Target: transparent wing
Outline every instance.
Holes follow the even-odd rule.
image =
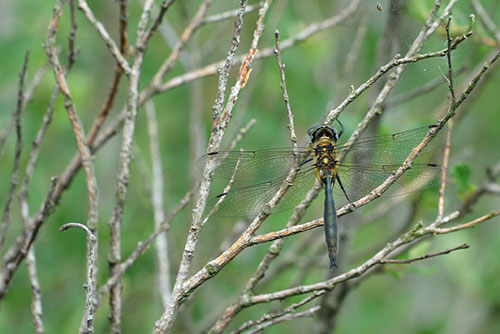
[[[401,166],[400,164],[382,165],[374,165],[361,164],[355,165],[343,164],[338,167],[338,175],[351,201],[355,201],[367,194],[382,183]],[[422,163],[416,163],[391,185],[383,195],[386,196],[398,196],[434,186],[439,184],[441,175],[443,171],[443,167],[436,164]],[[339,185],[335,186],[335,193],[344,197],[344,195]]]
[[[252,151],[219,151],[207,154],[201,157],[196,164],[201,171],[209,159],[213,160],[217,167],[214,176],[217,179],[224,179],[228,180],[232,178],[234,173],[234,185],[238,187],[267,182],[267,181],[276,180],[287,175],[295,162],[293,148],[279,148],[275,149]],[[310,155],[310,149],[304,148],[298,148],[299,160],[299,164],[303,165]],[[235,174],[236,165],[238,167]],[[309,162],[312,163],[311,158]]]
[[[234,177],[232,189],[224,195],[225,199],[215,215],[235,217],[254,217],[278,190],[286,176],[295,163],[294,148],[280,148],[255,151],[221,151],[209,153],[198,160],[198,168],[203,169],[209,158],[217,165],[213,180],[228,180]],[[339,154],[346,155],[344,160],[338,167],[338,174],[351,201],[357,200],[379,185],[396,170],[397,170],[413,148],[418,145],[432,126],[426,126],[407,131],[381,136],[363,138],[355,142],[338,142],[337,149]],[[291,208],[296,205],[315,182],[315,172],[310,147],[298,148],[299,158],[299,171],[292,185],[274,212],[278,212]],[[438,177],[442,172],[442,167],[435,164],[415,163],[412,168],[404,173],[384,194],[394,196],[411,192],[436,184]],[[421,153],[427,153],[444,144],[446,129],[442,129]],[[219,200],[225,184],[213,193],[208,209]],[[334,192],[344,197],[338,183],[334,188]]]
[[[274,180],[252,185],[232,189],[226,193],[212,196],[207,206],[207,211],[211,209],[222,196],[223,201],[215,213],[216,216],[227,217],[245,217],[252,218],[256,216],[272,198],[280,188],[286,176],[282,176]],[[305,195],[311,188],[316,180],[314,168],[311,167],[299,170],[292,184],[272,213],[276,213],[285,211],[294,207],[303,199]]]
[[[406,158],[412,149],[419,144],[433,125],[430,125],[402,132],[387,135],[372,137],[362,138],[353,143],[349,141],[341,143],[339,142],[337,146],[338,154],[346,157],[342,164],[349,165],[366,165],[366,167],[373,166],[373,164],[387,165],[394,164],[401,164]],[[421,152],[423,154],[430,152],[444,144],[446,137],[446,128],[443,128],[436,136]]]

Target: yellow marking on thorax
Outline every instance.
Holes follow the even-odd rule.
[[[320,147],[319,152],[316,150],[314,150],[314,154],[316,161],[316,175],[318,179],[323,180],[324,176],[328,174],[335,178],[337,170],[337,163],[335,162],[336,152],[336,145],[334,141],[329,137],[323,136],[318,141],[315,146],[316,149]],[[328,147],[331,146],[331,148]]]

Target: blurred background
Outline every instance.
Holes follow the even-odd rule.
[[[489,333],[500,332],[500,226],[497,218],[472,229],[428,239],[407,251],[406,256],[415,256],[468,243],[472,248],[410,265],[390,265],[349,289],[334,315],[336,333]],[[397,53],[404,55],[421,29],[434,2],[429,0],[383,1],[365,0],[344,23],[317,33],[281,52],[299,143],[307,144],[306,129],[323,121],[327,113]],[[80,171],[41,230],[34,244],[42,296],[44,325],[47,333],[68,333],[77,331],[84,310],[85,240],[82,231],[57,232],[60,226],[68,222],[87,222],[87,196],[84,174]],[[215,74],[170,89],[154,97],[161,151],[165,213],[169,213],[200,178],[195,162],[206,151],[218,81]],[[454,117],[445,214],[458,209],[486,178],[488,168],[500,164],[499,141],[500,108],[498,103],[499,71],[494,67]],[[19,74],[27,48],[30,52],[27,83],[48,63],[43,44],[54,1],[1,1],[0,6],[0,129],[7,128],[16,106]],[[437,217],[437,191],[430,189],[396,201],[378,200],[341,219],[340,273],[360,263],[417,222],[430,223]],[[241,93],[224,140],[223,149],[252,118],[256,123],[237,147],[255,149],[290,146],[288,124],[276,61],[273,56],[255,60],[249,81]],[[383,135],[434,123],[448,109],[447,62],[443,56],[410,64],[388,99],[374,131]],[[87,132],[109,93],[116,65],[102,40],[80,11],[76,11],[78,55],[67,79],[79,115]],[[185,304],[173,330],[177,333],[197,333],[209,328],[229,303],[234,301],[270,245],[263,244],[247,249],[204,286]],[[154,229],[151,195],[151,162],[147,118],[142,107],[137,116],[130,180],[125,209],[121,250],[125,259]],[[320,281],[329,275],[322,228],[290,237],[275,264],[276,271],[258,287],[257,294]],[[149,333],[164,309],[156,288],[156,253],[152,247],[123,275],[123,333]],[[44,198],[52,177],[61,173],[77,150],[74,135],[60,96],[42,147],[29,192],[29,202],[33,212]],[[452,9],[451,37],[466,33],[473,13],[476,17],[472,36],[452,53],[458,93],[498,47],[499,41],[483,25],[471,1],[461,1]],[[259,49],[274,48],[274,29],[279,29],[282,41],[297,35],[310,25],[332,17],[350,5],[352,1],[327,1],[275,0],[268,11]],[[183,49],[180,59],[164,81],[224,59],[230,44],[234,18],[203,24]],[[118,134],[97,152],[94,160],[100,192],[99,285],[108,278],[107,261],[109,234],[107,227],[115,201],[117,164],[121,138]],[[177,1],[172,5],[147,50],[140,82],[141,89],[146,87],[197,10],[202,1]],[[30,308],[31,296],[26,268],[21,264],[0,311],[0,333],[33,333]],[[47,69],[22,117],[24,150],[21,159],[21,178],[55,84],[51,67]],[[202,231],[194,264],[195,271],[219,254],[243,222],[212,219]],[[192,202],[172,221],[168,236],[172,280],[177,271],[191,217]],[[369,109],[386,79],[387,75],[340,114],[348,137]],[[0,149],[0,204],[6,201],[14,157],[15,134],[12,130]],[[118,40],[119,7],[116,1],[88,2],[114,39]],[[291,320],[267,329],[265,333],[298,333],[318,329],[321,316]],[[229,329],[300,300],[294,299],[257,305],[241,312]],[[465,222],[498,208],[498,194],[485,194],[460,221]],[[248,52],[258,13],[256,9],[246,14],[238,55]],[[11,220],[2,256],[22,229],[19,203],[14,199]],[[67,7],[57,36],[62,59],[68,58],[69,13]],[[143,1],[130,0],[129,39],[133,47]],[[447,44],[443,26],[426,43],[421,53],[442,50]],[[124,77],[106,126],[112,123],[126,102],[126,81]],[[97,312],[96,333],[108,332],[108,304],[104,301]],[[238,8],[239,1],[214,1],[208,12],[208,16]],[[272,216],[262,227],[262,233],[282,228],[288,217],[286,213]],[[500,3],[495,0],[479,0],[494,22],[500,22]],[[320,197],[302,221],[322,217]],[[438,82],[433,88],[408,99],[408,94]],[[233,85],[239,66],[232,69],[229,85]],[[258,9],[259,1],[248,1]],[[153,18],[160,8],[155,3]]]

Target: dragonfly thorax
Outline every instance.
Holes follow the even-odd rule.
[[[314,153],[316,173],[317,176],[322,182],[326,176],[330,176],[334,180],[336,172],[338,162],[336,159],[336,145],[334,140],[328,136],[324,135],[314,144]]]

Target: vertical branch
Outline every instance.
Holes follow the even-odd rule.
[[[453,121],[454,120],[450,119],[449,124],[447,130],[445,147],[443,155],[443,166],[441,178],[441,183],[439,191],[438,212],[438,219],[441,220],[444,215],[444,207],[445,205],[444,200],[446,184],[447,173],[447,169],[449,161],[450,145],[450,137]],[[446,30],[448,52],[447,53],[448,71],[448,75],[447,79],[450,93],[451,106],[450,109],[456,109],[456,96],[455,92],[454,83],[452,63],[451,55],[452,47],[452,41],[450,37],[450,33],[449,29],[452,17],[450,15],[448,19],[445,30]]]
[[[158,124],[155,110],[153,102],[149,101],[145,103],[150,141],[150,150],[152,162],[152,178],[151,182],[152,190],[151,194],[154,214],[155,229],[159,229],[165,218],[163,203],[163,196],[164,180],[162,170],[160,143],[158,133]],[[166,232],[162,232],[157,237],[156,244],[158,285],[154,288],[158,288],[164,307],[166,306],[170,297],[170,281],[168,249],[168,241]]]
[[[25,230],[29,230],[34,227],[29,215],[28,194],[28,189],[32,176],[34,172],[40,149],[40,145],[46,131],[52,119],[55,102],[60,90],[56,87],[52,94],[48,109],[47,110],[42,121],[42,124],[33,143],[33,147],[28,161],[23,182],[19,193],[19,197],[21,208],[21,214],[23,218]],[[42,309],[42,305],[40,285],[38,278],[36,262],[35,248],[31,246],[26,257],[26,261],[32,294],[32,306],[31,308],[35,332],[37,334],[44,334],[44,326],[42,318],[43,313]]]
[[[86,138],[83,126],[77,114],[68,85],[67,86],[66,78],[58,57],[55,45],[56,37],[63,8],[65,4],[66,0],[58,0],[54,8],[53,15],[49,23],[46,39],[45,49],[53,68],[55,79],[63,96],[64,104],[69,119],[72,126],[85,174],[88,197],[88,210],[87,225],[90,230],[97,240],[98,205],[99,200],[97,182],[89,148],[86,143]],[[97,267],[94,262],[94,266],[89,271],[92,276],[87,280],[87,288],[88,298],[91,302],[95,297],[97,284]],[[47,204],[47,210],[42,210],[46,215],[52,206],[49,200]],[[94,257],[97,257],[97,242],[96,240]],[[93,316],[93,312],[87,311],[87,317],[89,313]],[[39,225],[32,227],[37,230]],[[87,320],[93,322],[93,317]],[[87,331],[93,329],[87,327]],[[34,220],[38,220],[36,216]]]
[[[289,98],[286,85],[285,72],[285,64],[282,63],[280,52],[279,37],[279,30],[275,30],[275,52],[274,50],[276,60],[279,68],[281,81],[280,85],[283,91],[283,96],[285,104],[289,121],[288,127],[290,132],[290,136],[292,144],[295,148],[297,145],[297,138],[295,133],[294,118],[290,105]]]
[[[87,275],[84,287],[86,291],[85,305],[86,319],[86,329],[83,333],[90,334],[94,334],[94,320],[95,308],[93,303],[96,293],[96,287],[95,280],[97,268],[96,264],[97,258],[97,237],[92,230],[83,224],[75,223],[68,223],[60,227],[59,231],[61,232],[72,227],[83,229],[87,235],[87,250],[86,254],[87,264]]]
[[[138,92],[141,69],[148,40],[147,35],[146,26],[151,14],[151,10],[154,0],[147,0],[144,4],[143,10],[138,24],[137,33],[137,50],[132,67],[129,74],[128,93],[126,108],[126,117],[124,123],[120,153],[119,166],[116,182],[116,200],[112,217],[108,224],[110,229],[110,247],[108,256],[108,260],[111,276],[120,270],[121,254],[121,230],[123,219],[124,204],[127,192],[130,175],[130,165],[132,144],[135,127],[139,96]],[[109,301],[110,305],[110,333],[121,333],[121,281],[117,280],[116,284],[111,288]]]
[[[450,37],[450,33],[449,29],[452,18],[453,17],[449,16],[448,19],[446,26],[447,45],[448,51],[446,55],[447,56],[448,68],[448,81],[451,99],[452,106],[456,105],[456,100],[454,84],[453,72],[451,54],[452,46],[452,42]]]
[[[32,295],[32,300],[31,309],[35,334],[42,334],[45,332],[44,327],[42,316],[43,316],[40,284],[38,278],[36,263],[36,258],[34,250],[34,247],[31,247],[27,255],[26,260],[26,264],[28,271]]]
[[[70,3],[70,13],[71,29],[69,39],[69,49],[68,62],[68,66],[71,66],[74,62],[76,58],[76,53],[77,53],[75,45],[75,43],[77,27],[75,15],[75,1],[77,0],[70,0],[69,5]]]
[[[98,211],[98,191],[96,179],[89,148],[86,144],[84,129],[82,124],[77,114],[68,85],[65,78],[64,72],[58,58],[55,46],[56,36],[65,0],[59,0],[55,5],[53,16],[50,21],[46,39],[45,50],[53,67],[55,78],[64,99],[64,105],[71,123],[84,169],[86,177],[89,204],[88,207],[88,226],[93,230],[97,229]]]
[[[0,229],[0,249],[2,248],[5,241],[6,234],[10,223],[10,213],[11,205],[15,190],[19,181],[19,162],[23,145],[22,141],[21,114],[24,103],[24,84],[26,73],[29,56],[29,51],[27,51],[25,57],[22,69],[20,75],[18,90],[17,103],[16,111],[14,115],[14,121],[16,132],[16,144],[14,160],[7,200],[3,211]]]

